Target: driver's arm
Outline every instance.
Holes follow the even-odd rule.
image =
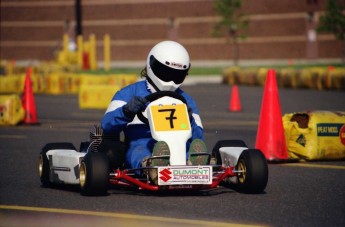
[[[197,138],[200,139],[204,140],[204,138],[203,131],[204,133],[203,127],[199,113],[199,111],[195,102],[191,97],[187,96],[185,96],[185,98],[187,102],[187,107],[190,109],[191,113],[191,118],[192,136],[192,140],[197,139]]]
[[[127,105],[131,98],[125,91],[121,90],[114,95],[114,96],[106,111],[106,112],[101,121],[101,125],[105,133],[119,133],[124,130],[124,129],[128,123],[132,121],[134,119],[125,115],[123,108],[126,104]]]

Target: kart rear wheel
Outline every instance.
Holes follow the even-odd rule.
[[[239,192],[251,194],[255,194],[262,193],[266,187],[268,180],[268,166],[265,157],[260,150],[254,149],[248,149],[243,151],[239,158],[237,166],[236,165],[236,170],[240,172],[237,173],[238,184],[236,186]]]
[[[76,150],[73,144],[71,143],[47,143],[42,149],[39,156],[39,175],[42,186],[47,187],[51,186],[52,184],[50,181],[50,170],[49,161],[46,153],[50,150],[63,149],[67,149]]]
[[[247,146],[244,141],[240,140],[219,140],[215,145],[212,151],[212,158],[215,159],[215,164],[219,165],[223,165],[222,164],[221,156],[219,150],[221,147],[247,147]]]
[[[98,152],[105,154],[109,162],[109,165],[111,169],[117,169],[121,168],[124,164],[125,162],[126,152],[126,148],[127,148],[125,143],[121,141],[116,141],[104,138],[103,138],[98,148]]]
[[[45,154],[46,153],[41,152],[41,153],[39,157],[39,174],[41,183],[43,187],[49,187],[51,184],[49,180],[49,162]]]
[[[108,183],[109,179],[109,161],[104,153],[96,152],[88,152],[85,156],[80,165],[80,182],[81,194],[87,196],[98,196],[105,195],[107,192]]]

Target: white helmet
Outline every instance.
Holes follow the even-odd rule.
[[[172,41],[164,41],[155,45],[148,54],[146,66],[148,80],[155,88],[161,91],[174,91],[181,85],[188,73],[190,66],[190,60],[189,55],[186,49],[180,44],[176,42]]]

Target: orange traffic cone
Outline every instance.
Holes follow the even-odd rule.
[[[268,161],[280,161],[288,159],[288,155],[287,150],[283,127],[281,110],[275,72],[274,70],[270,69],[267,74],[264,91],[258,128],[256,142],[256,148],[262,151]]]
[[[22,105],[25,111],[24,123],[27,124],[36,124],[38,123],[37,118],[36,107],[33,93],[32,89],[32,85],[31,78],[32,69],[29,67],[27,70],[24,87],[24,92],[22,98]]]
[[[241,107],[240,99],[239,94],[238,87],[237,85],[233,85],[230,99],[229,107],[229,111],[233,112],[237,112],[241,111],[242,108]]]

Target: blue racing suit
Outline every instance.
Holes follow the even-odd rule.
[[[115,134],[119,135],[123,130],[128,146],[129,146],[126,155],[126,160],[125,164],[127,168],[139,168],[143,159],[146,157],[150,156],[156,141],[152,138],[149,126],[140,121],[136,115],[133,120],[125,116],[122,107],[128,103],[134,96],[138,96],[145,97],[152,93],[149,84],[146,80],[143,80],[135,83],[123,88],[115,94],[101,122],[104,133],[111,134]],[[203,129],[198,110],[195,101],[185,92],[178,88],[176,92],[182,95],[186,100],[188,108],[191,108],[193,112],[191,121],[192,131],[192,138],[188,141],[187,148],[188,148],[191,141],[198,138],[204,140]]]

